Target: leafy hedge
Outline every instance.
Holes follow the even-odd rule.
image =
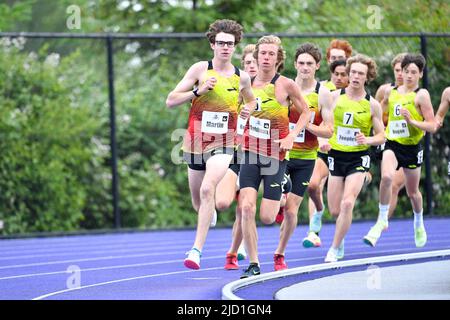
[[[90,140],[95,129],[95,123],[91,120],[88,107],[75,104],[70,98],[70,92],[59,77],[59,71],[65,67],[60,65],[59,56],[55,54],[48,55],[26,54],[20,52],[15,45],[4,44],[0,49],[0,182],[0,218],[4,221],[6,233],[59,230],[71,230],[77,227],[83,217],[82,213],[87,195],[87,191],[81,178],[87,175],[92,155]]]

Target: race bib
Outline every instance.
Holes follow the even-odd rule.
[[[249,134],[254,137],[261,139],[270,139],[270,120],[257,118],[252,116],[250,117],[249,128]]]
[[[337,131],[337,143],[346,146],[356,146],[358,145],[356,141],[356,134],[360,132],[360,128],[350,128],[342,127],[338,126]]]
[[[370,156],[366,155],[361,157],[362,161],[362,166],[366,168],[370,169]]]
[[[239,135],[243,135],[247,120],[242,119],[244,118],[238,117],[237,126],[237,132],[235,132]]]
[[[202,111],[202,122],[201,131],[204,133],[221,134],[225,134],[228,130],[228,126],[229,114],[226,112],[216,112]]]
[[[389,121],[389,133],[391,138],[399,138],[408,137],[410,136],[407,123],[406,120],[397,120],[395,121]]]
[[[423,160],[423,150],[421,150],[420,152],[419,150],[417,157],[418,161],[417,162],[418,164],[422,164]]]
[[[334,158],[329,156],[328,157],[328,167],[330,171],[334,171]]]
[[[294,141],[294,142],[301,143],[305,142],[306,129],[304,129],[300,131],[300,132]],[[289,130],[292,131],[295,129],[296,123],[289,123]],[[315,116],[315,112],[311,112],[310,123],[313,123],[314,121]]]

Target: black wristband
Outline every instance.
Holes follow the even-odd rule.
[[[192,91],[196,97],[197,97],[201,96],[198,94],[198,88],[196,88],[196,89]]]

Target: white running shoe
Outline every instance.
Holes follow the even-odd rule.
[[[302,243],[304,248],[319,247],[321,246],[321,240],[319,236],[314,232],[310,231],[308,234],[308,236],[304,238]]]
[[[337,262],[338,261],[337,254],[337,250],[332,247],[330,247],[330,249],[328,251],[325,259],[324,262],[329,263]]]
[[[198,249],[194,248],[193,248],[189,251],[185,253],[189,256],[184,260],[184,266],[188,268],[197,270],[200,269],[200,261],[201,253]]]

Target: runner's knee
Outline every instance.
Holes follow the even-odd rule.
[[[275,215],[267,214],[269,213],[264,213],[260,212],[260,219],[263,224],[269,225],[274,223],[275,221]]]
[[[206,198],[210,198],[210,197],[214,196],[214,192],[215,188],[213,184],[211,183],[203,183],[200,189],[200,194],[202,199]]]

